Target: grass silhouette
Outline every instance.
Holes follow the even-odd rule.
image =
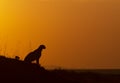
[[[33,83],[50,83],[48,82],[52,83],[50,82],[55,83],[63,83],[63,78],[61,78],[59,74],[58,76],[56,72],[55,72],[46,70],[45,68],[40,66],[41,65],[31,63],[27,63],[27,62],[16,59],[8,58],[4,56],[0,56],[0,82],[4,82],[5,83],[5,82],[18,83],[30,83],[28,82]],[[66,82],[70,81],[66,79],[67,80],[64,79],[64,83],[66,81]]]
[[[6,83],[10,82],[11,83],[120,83],[120,74],[115,75],[113,74],[105,74],[93,72],[83,72],[79,73],[74,71],[70,71],[61,69],[49,70],[44,69],[46,68],[39,66],[41,65],[30,63],[26,63],[26,62],[15,58],[15,59],[4,57],[6,56],[0,56],[0,82]]]

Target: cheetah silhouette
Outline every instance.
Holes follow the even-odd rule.
[[[46,48],[45,45],[40,45],[37,49],[32,52],[31,52],[25,57],[24,61],[29,63],[33,63],[31,62],[36,60],[36,62],[39,66],[40,65],[39,62],[39,58],[40,60],[42,50]]]

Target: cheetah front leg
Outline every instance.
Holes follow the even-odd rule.
[[[37,59],[36,62],[39,66],[40,64],[39,63],[39,59]]]

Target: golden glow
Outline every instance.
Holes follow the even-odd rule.
[[[45,66],[59,66],[65,68],[120,68],[120,63],[119,59],[120,51],[119,53],[120,43],[119,45],[120,39],[119,37],[120,33],[120,1],[116,0],[112,1],[108,0],[98,0],[100,1],[90,0],[55,0],[0,0],[0,46],[1,44],[0,50],[1,48],[0,53],[3,54],[7,55],[9,57],[13,57],[17,55],[18,55],[23,59],[27,53],[33,50],[39,46],[41,44],[45,44],[47,48],[47,49],[43,51],[43,55],[41,59],[41,64]]]

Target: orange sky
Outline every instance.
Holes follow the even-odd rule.
[[[23,59],[27,53],[35,49],[36,48],[41,44],[45,44],[47,48],[43,52],[43,56],[41,57],[41,61],[40,61],[42,65],[47,67],[49,66],[67,68],[120,68],[120,33],[120,1],[118,0],[0,0],[0,53],[3,54],[7,55],[9,57],[14,57],[15,55],[19,55],[21,59]]]

